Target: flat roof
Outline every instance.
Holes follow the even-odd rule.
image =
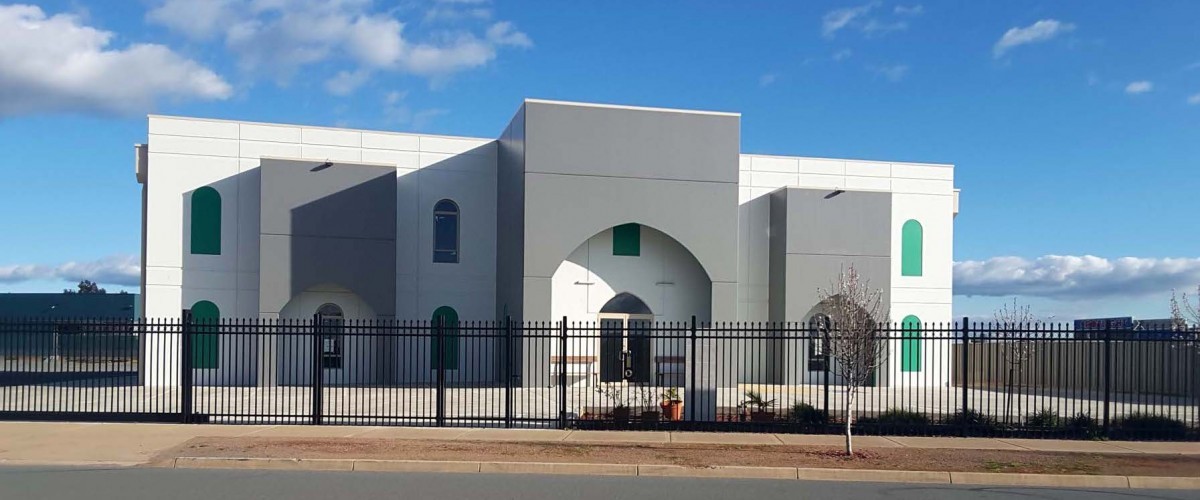
[[[740,117],[742,113],[736,112],[729,112],[702,110],[638,106],[596,103],[525,98],[523,102],[528,103],[536,103],[583,107],[587,107],[646,111],[667,112],[706,115],[725,116]]]

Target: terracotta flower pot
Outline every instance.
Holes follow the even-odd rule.
[[[660,405],[663,414],[668,421],[678,421],[682,420],[683,401],[678,400],[663,401]]]

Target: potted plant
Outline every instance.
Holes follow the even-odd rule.
[[[637,396],[641,409],[641,421],[644,423],[656,423],[660,421],[661,413],[657,408],[655,404],[655,394],[650,388],[637,388]]]
[[[607,385],[597,389],[612,405],[611,415],[614,422],[619,423],[628,423],[631,415],[631,409],[626,400],[627,396],[621,386]]]
[[[670,421],[678,421],[682,420],[683,401],[681,399],[677,388],[671,387],[662,393],[662,400],[660,403],[663,415]]]
[[[775,399],[765,400],[759,392],[755,391],[748,391],[744,394],[746,399],[740,406],[749,410],[750,421],[755,422],[770,422],[775,420],[776,413],[773,411],[769,411],[775,404]]]

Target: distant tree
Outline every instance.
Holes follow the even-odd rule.
[[[880,338],[880,327],[888,322],[888,311],[883,299],[883,290],[870,288],[869,280],[862,278],[853,266],[849,266],[833,283],[829,290],[818,290],[818,296],[831,325],[832,332],[828,337],[826,352],[833,362],[831,368],[842,381],[846,392],[844,407],[846,413],[845,422],[845,445],[847,455],[853,456],[852,427],[859,391],[864,387],[872,383],[877,369],[886,362],[888,351],[887,342]]]
[[[1198,284],[1196,298],[1197,302],[1194,306],[1186,293],[1182,293],[1181,297],[1177,297],[1173,290],[1170,302],[1171,311],[1172,329],[1178,331],[1186,331],[1193,327],[1200,327],[1200,286]]]
[[[1001,309],[995,310],[994,317],[996,324],[996,337],[1006,343],[1003,347],[1003,358],[1008,366],[1006,377],[1006,419],[1011,418],[1013,414],[1012,408],[1014,400],[1013,391],[1015,386],[1024,387],[1017,379],[1024,379],[1024,364],[1035,355],[1037,347],[1030,332],[1037,320],[1032,313],[1029,305],[1020,303],[1015,297],[1010,307],[1006,302]],[[1018,398],[1017,414],[1021,414],[1020,402]]]
[[[64,289],[63,293],[70,294],[76,293],[85,294],[103,294],[107,293],[104,288],[100,288],[98,284],[89,280],[81,280],[77,286],[77,290]]]

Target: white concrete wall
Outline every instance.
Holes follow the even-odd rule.
[[[396,165],[398,188],[398,237],[397,318],[427,319],[438,305],[454,306],[461,319],[492,319],[494,305],[496,144],[493,140],[159,116],[149,116],[147,248],[145,262],[147,273],[145,314],[150,317],[178,317],[180,310],[200,300],[210,300],[220,308],[222,317],[258,318],[258,165],[262,157]],[[222,197],[222,253],[216,256],[190,254],[189,208],[191,191],[202,186],[216,187]],[[459,264],[432,264],[432,205],[442,198],[452,198],[461,206],[461,260]]]
[[[496,144],[493,140],[159,116],[150,116],[148,145],[145,316],[155,318],[178,318],[181,310],[205,299],[217,305],[223,318],[260,318],[258,302],[259,164],[262,157],[396,165],[398,186],[397,319],[429,319],[436,306],[454,306],[462,320],[491,319],[494,314],[495,272],[495,184]],[[213,186],[222,196],[222,230],[221,255],[190,255],[190,193],[201,186]],[[432,206],[442,198],[452,198],[460,205],[461,257],[459,264],[432,264]],[[169,375],[146,378],[170,384],[177,378],[178,357],[172,354],[147,361],[147,371]],[[148,352],[176,352],[178,339],[164,334],[147,346]],[[233,355],[232,350],[252,349],[221,339],[222,356]],[[242,381],[251,374],[220,374],[228,380]],[[215,374],[197,374],[206,381],[217,380]]]
[[[947,324],[951,321],[953,242],[953,221],[957,208],[957,194],[953,184],[953,165],[870,161],[743,154],[740,158],[740,194],[742,226],[739,238],[742,251],[739,278],[742,289],[739,319],[754,321],[764,320],[769,291],[764,287],[768,271],[767,246],[769,219],[765,195],[781,187],[797,187],[892,192],[890,320],[898,323],[909,315],[916,315],[924,324]],[[922,372],[901,373],[900,344],[896,343],[891,349],[889,365],[884,376],[900,385],[946,384],[949,373],[949,353],[923,344]],[[920,220],[924,233],[923,275],[918,277],[901,276],[901,228],[908,219]],[[805,360],[807,345],[792,346]]]

